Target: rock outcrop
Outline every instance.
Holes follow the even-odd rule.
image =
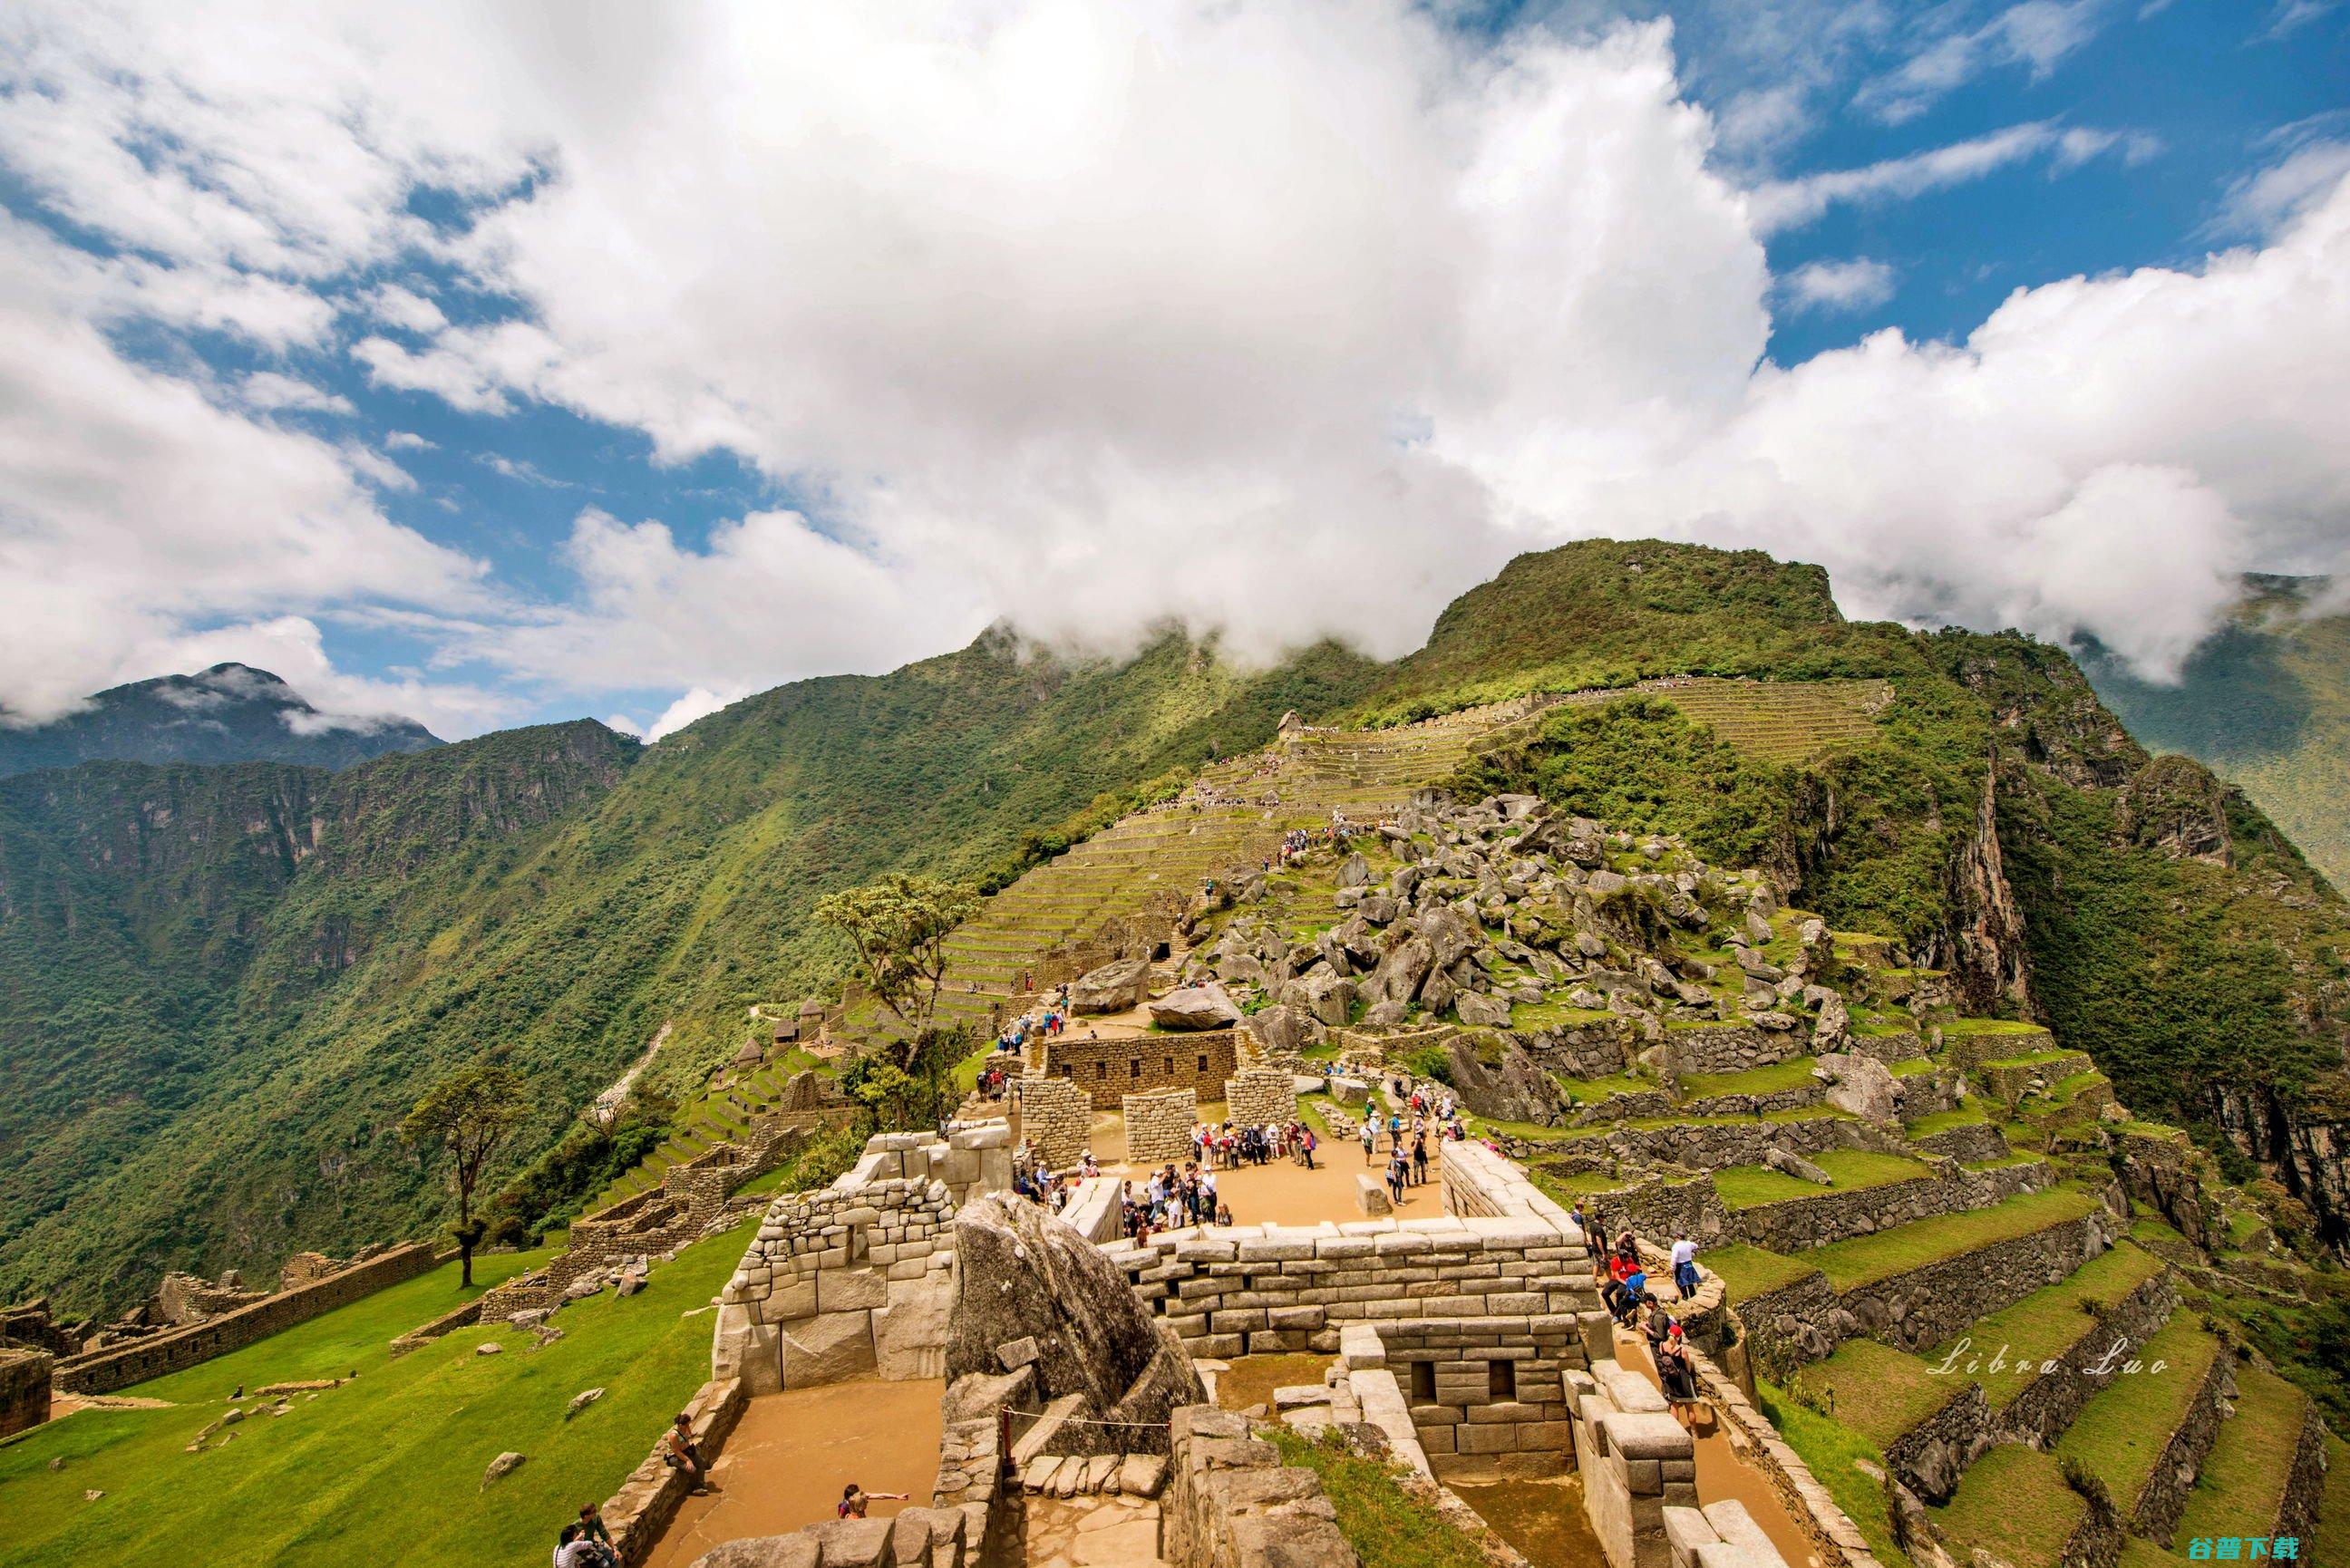
[[[1147,1004],[1151,1019],[1161,1027],[1173,1030],[1198,1031],[1229,1028],[1240,1023],[1241,1011],[1220,983],[1207,982],[1180,987]]]
[[[1139,1006],[1146,993],[1149,973],[1149,961],[1139,957],[1117,960],[1089,971],[1070,984],[1071,1012],[1083,1014],[1122,1012]]]
[[[1165,1433],[1151,1430],[1177,1407],[1205,1399],[1200,1377],[1172,1333],[1145,1309],[1120,1269],[1074,1229],[1035,1205],[992,1194],[972,1199],[956,1216],[956,1294],[946,1360],[950,1381],[972,1374],[998,1375],[1024,1364],[1035,1368],[1035,1394],[1048,1404],[1076,1396],[1053,1449],[1065,1454],[1165,1451]],[[1142,1423],[1139,1426],[1086,1426],[1080,1422]]]

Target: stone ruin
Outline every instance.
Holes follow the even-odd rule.
[[[1298,1117],[1295,1075],[1284,1068],[1252,1064],[1242,1067],[1236,1075],[1226,1081],[1227,1115],[1231,1121],[1245,1126],[1286,1125]]]
[[[1018,1136],[1051,1169],[1059,1170],[1077,1166],[1089,1145],[1093,1114],[1093,1098],[1086,1090],[1067,1079],[1030,1074],[1014,1081]]]
[[[1154,1167],[1193,1158],[1192,1132],[1200,1118],[1196,1091],[1187,1087],[1165,1089],[1124,1096],[1122,1104],[1128,1164]]]

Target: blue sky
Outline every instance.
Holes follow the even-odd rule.
[[[2350,8],[2304,0],[1953,0],[1928,6],[1772,0],[1430,10],[1329,5],[1097,7],[878,5],[851,24],[798,8],[517,9],[395,30],[360,7],[294,19],[227,8],[28,8],[13,23],[0,104],[9,327],[0,345],[0,560],[22,595],[0,642],[0,705],[34,720],[97,686],[224,656],[271,665],[330,708],[412,711],[447,734],[587,713],[656,732],[775,681],[940,652],[1003,616],[1044,637],[1108,649],[1170,615],[1260,651],[1335,629],[1385,655],[1413,646],[1441,603],[1516,550],[1593,532],[1661,532],[1826,560],[1852,612],[2096,635],[2160,677],[2215,620],[2237,570],[2332,568],[2344,548],[2347,459],[2311,409],[2339,392],[2338,183],[2350,163]]]

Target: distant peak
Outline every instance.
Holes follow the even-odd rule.
[[[291,691],[291,685],[275,673],[236,661],[225,661],[208,668],[192,679],[206,684],[251,691],[262,688],[276,688]]]

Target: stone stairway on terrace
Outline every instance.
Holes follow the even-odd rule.
[[[1469,710],[1385,731],[1312,731],[1259,752],[1220,760],[1205,768],[1177,800],[1130,815],[1024,876],[992,898],[948,943],[950,964],[937,1014],[942,1023],[968,1023],[985,1032],[996,1003],[1010,1001],[1054,946],[1097,931],[1107,921],[1139,913],[1163,895],[1185,905],[1207,882],[1257,865],[1276,851],[1285,831],[1326,826],[1336,813],[1356,823],[1372,823],[1403,809],[1414,794],[1450,775],[1476,750],[1540,711],[1531,703],[1517,701]],[[896,1023],[868,1005],[847,1020],[842,1032],[858,1040],[878,1037]]]

